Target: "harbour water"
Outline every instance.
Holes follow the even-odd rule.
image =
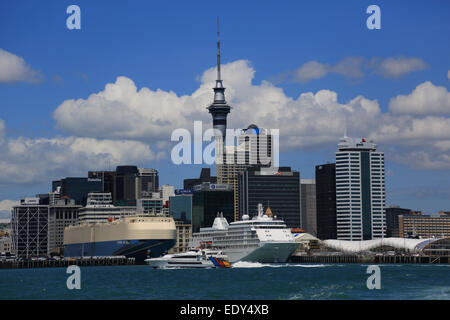
[[[370,274],[366,273],[368,265],[357,264],[268,264],[238,262],[233,268],[205,269],[183,269],[159,270],[141,266],[81,267],[81,290],[68,290],[66,284],[69,275],[64,268],[10,269],[0,270],[0,299],[158,299],[162,300],[181,299],[197,300],[232,299],[238,300],[255,299],[267,300],[314,299],[438,299],[450,300],[450,264],[408,264],[380,265],[381,275],[381,289],[368,290],[366,282]]]

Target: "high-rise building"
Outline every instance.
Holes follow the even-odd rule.
[[[405,215],[404,216],[411,214],[411,210],[409,209],[401,208],[398,206],[391,206],[388,208],[386,208],[386,233],[387,237],[403,237],[403,235],[400,235],[399,228],[399,218],[397,218],[401,215]]]
[[[336,169],[334,163],[330,163],[326,164],[315,166],[316,196],[317,237],[322,240],[331,239],[337,239],[337,228],[336,223],[337,219],[336,214]]]
[[[270,168],[274,164],[273,145],[273,138],[270,130],[257,127],[253,124],[244,129],[243,128],[237,136],[237,147],[231,146],[226,146],[224,154],[223,162],[216,165],[217,181],[221,184],[228,184],[232,186],[234,191],[234,220],[237,221],[240,215],[239,200],[239,194],[238,174],[251,167],[265,167]]]
[[[158,171],[154,169],[150,168],[139,168],[136,181],[137,199],[143,198],[147,198],[153,193],[159,191],[159,180]]]
[[[12,212],[11,228],[12,248],[13,254],[18,258],[43,257],[48,256],[48,226],[49,206],[40,204],[39,202],[39,198],[26,198],[21,200],[20,205],[14,206]]]
[[[170,196],[169,201],[169,206],[170,216],[175,220],[177,236],[176,242],[175,246],[170,249],[168,253],[175,253],[184,252],[189,249],[189,241],[191,237],[192,233],[192,216],[193,194],[189,194],[178,194],[174,196]]]
[[[314,236],[317,236],[317,221],[316,217],[317,213],[316,208],[316,185],[314,179],[300,179],[301,187],[301,220],[302,224],[301,227],[308,233]]]
[[[102,180],[98,178],[69,177],[68,177],[62,179],[58,181],[52,181],[53,188],[52,192],[57,191],[57,188],[60,187],[60,197],[66,196],[71,199],[75,200],[75,204],[85,206],[87,200],[87,196],[89,192],[102,192]]]
[[[201,171],[200,177],[198,178],[184,179],[184,183],[183,186],[184,190],[191,189],[196,185],[204,183],[204,182],[217,183],[217,177],[215,176],[211,176],[211,169],[209,168],[202,168]]]
[[[117,166],[115,176],[115,193],[114,204],[118,206],[135,206],[138,192],[136,190],[136,184],[137,176],[139,172],[137,166]]]
[[[337,238],[341,240],[367,240],[385,237],[386,233],[385,208],[385,184],[384,161],[384,152],[376,152],[376,144],[371,141],[367,142],[364,138],[359,140],[350,138],[346,136],[340,139],[338,146],[338,152],[336,152],[336,186]]]
[[[114,199],[115,197],[115,184],[114,186],[115,180],[115,171],[89,171],[88,174],[88,178],[91,179],[101,179],[102,183],[102,187],[101,192],[107,193],[111,193],[112,198]]]
[[[273,214],[286,222],[287,226],[291,228],[299,228],[301,224],[300,184],[300,173],[296,171],[292,171],[290,167],[281,167],[276,170],[265,168],[253,167],[239,173],[239,202],[240,214],[247,214],[251,217],[257,215],[257,207],[260,202],[265,207],[269,206]]]
[[[48,230],[48,250],[49,254],[62,254],[63,252],[64,228],[70,225],[78,224],[78,211],[81,207],[80,205],[76,205],[74,200],[65,197],[58,200],[49,205]]]
[[[218,213],[223,213],[223,215],[228,221],[232,221],[234,217],[233,208],[233,191],[230,185],[204,183],[201,185],[195,186],[194,189],[192,204],[192,232],[199,232],[201,227],[211,227]]]
[[[170,215],[176,221],[180,221],[186,224],[191,224],[192,218],[193,194],[182,194],[178,195],[172,196],[169,199]]]

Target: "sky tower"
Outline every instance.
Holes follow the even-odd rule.
[[[217,76],[216,85],[214,89],[214,100],[212,104],[206,109],[212,114],[213,122],[213,128],[219,130],[222,134],[223,141],[225,142],[226,131],[227,123],[227,116],[230,111],[231,107],[226,102],[224,93],[225,89],[222,82],[221,78],[220,61],[220,50],[219,27],[219,19],[217,19]]]

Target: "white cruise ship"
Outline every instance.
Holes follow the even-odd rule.
[[[206,242],[210,242],[212,246],[223,251],[228,257],[230,262],[244,261],[266,263],[286,262],[289,257],[297,248],[299,244],[295,240],[290,230],[286,225],[283,220],[278,220],[273,218],[269,208],[264,215],[262,204],[258,204],[258,215],[250,219],[248,215],[244,215],[242,220],[228,224],[227,220],[221,215],[215,218],[213,226],[209,228],[201,228],[199,232],[193,234],[190,245],[192,247],[197,247]]]

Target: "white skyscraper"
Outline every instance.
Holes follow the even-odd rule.
[[[339,142],[336,154],[336,194],[337,228],[337,238],[341,240],[350,240],[354,241],[381,238],[385,236],[386,229],[385,212],[385,185],[384,152],[376,152],[376,144],[372,141],[368,142],[364,139],[354,139],[344,136]]]

